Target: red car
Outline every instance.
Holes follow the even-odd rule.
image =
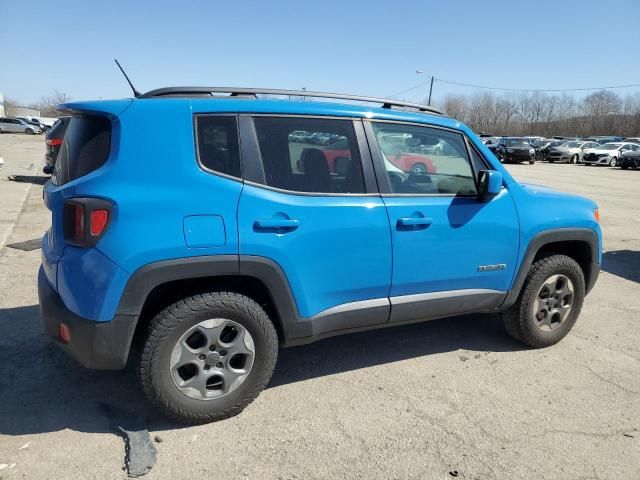
[[[393,164],[405,172],[417,173],[421,174],[426,173],[435,174],[437,170],[431,159],[423,155],[403,152],[395,155],[387,155],[387,159]]]
[[[424,155],[401,152],[395,155],[387,155],[388,160],[397,167],[406,172],[419,173],[426,173],[435,174],[437,169],[434,165],[432,160]],[[326,158],[330,172],[335,173],[335,162],[336,158],[341,157],[351,158],[346,140],[340,140],[332,144],[321,148]]]

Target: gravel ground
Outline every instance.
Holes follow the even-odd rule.
[[[509,165],[517,179],[589,196],[599,202],[605,238],[604,269],[571,334],[557,346],[542,350],[526,350],[506,336],[496,316],[469,316],[333,338],[308,346],[283,350],[270,387],[242,414],[229,420],[201,427],[181,427],[149,413],[149,430],[159,439],[157,464],[146,478],[186,478],[204,474],[223,478],[288,479],[344,478],[489,479],[521,478],[540,479],[640,479],[640,238],[640,171],[565,165]],[[118,406],[146,416],[143,399],[132,372],[99,372],[82,369],[42,337],[35,281],[41,252],[17,250],[0,245],[0,362],[5,372],[0,378],[0,478],[80,478],[123,479],[124,448],[122,439],[114,434],[101,403]],[[9,173],[36,174],[44,148],[42,137],[1,135],[0,153],[7,163],[0,173],[0,226],[9,244],[42,236],[50,216],[41,203],[41,185],[4,181]]]

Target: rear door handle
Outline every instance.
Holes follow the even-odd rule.
[[[427,227],[433,223],[433,219],[426,217],[402,217],[397,219],[397,223],[398,227],[412,228],[418,229]]]
[[[295,219],[275,218],[266,218],[264,219],[259,219],[255,220],[254,224],[254,228],[258,231],[273,232],[279,233],[283,233],[294,230],[298,228],[300,224],[299,220]]]

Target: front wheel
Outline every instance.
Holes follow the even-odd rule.
[[[614,156],[614,158],[611,158],[610,162],[609,160],[609,166],[611,167],[615,167],[617,164],[617,160]]]
[[[585,280],[580,265],[573,259],[564,255],[554,255],[537,260],[531,267],[521,292],[515,304],[501,315],[507,333],[524,344],[534,348],[540,348],[554,345],[567,335],[575,323],[580,313],[585,295]]]
[[[193,424],[202,424],[227,418],[238,414],[257,397],[270,380],[278,356],[278,340],[274,326],[261,306],[248,297],[234,292],[210,292],[183,299],[168,307],[153,318],[148,327],[140,355],[139,374],[145,394],[152,404],[167,416],[177,421]]]
[[[411,172],[417,174],[422,174],[426,173],[427,170],[426,165],[425,165],[421,163],[417,163],[411,168]]]
[[[578,163],[579,156],[576,154],[574,154],[571,158],[570,163],[575,165],[576,164]]]
[[[30,128],[26,128],[28,129],[25,129],[25,134],[30,135],[34,135],[35,133],[36,132],[32,129]]]

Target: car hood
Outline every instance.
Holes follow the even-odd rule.
[[[593,149],[589,149],[585,150],[585,153],[606,154],[609,154],[617,151],[615,150],[604,150],[595,148]]]
[[[560,201],[576,201],[579,203],[585,203],[595,208],[596,204],[591,199],[581,196],[560,191],[551,188],[543,185],[534,184],[522,182],[519,182],[522,187],[530,194],[539,197],[550,198],[554,198]]]

